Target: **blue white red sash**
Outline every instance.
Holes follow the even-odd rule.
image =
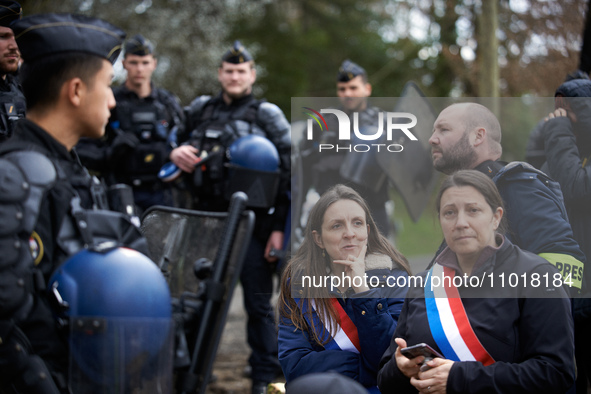
[[[327,343],[323,345],[325,349],[341,350],[350,351],[356,353],[360,353],[360,345],[358,332],[356,327],[339,302],[336,298],[331,298],[330,301],[340,317],[340,323],[333,322],[337,325],[336,330],[334,330],[329,316],[319,316],[315,307],[315,302],[311,299],[311,305],[314,310],[312,314],[312,322],[309,318],[310,314],[306,313],[308,303],[303,299],[295,300],[302,311],[304,316],[310,325],[315,328],[319,336],[322,335],[322,340],[328,339]],[[331,336],[331,332],[336,332],[334,336]],[[323,336],[323,327],[325,328]]]
[[[452,280],[443,280],[444,276],[453,279],[456,272],[450,268],[435,264],[428,273],[425,288],[425,301],[429,325],[434,339],[445,358],[455,361],[480,361],[484,366],[493,364],[494,360],[482,345],[473,330],[469,321],[457,288],[453,284]],[[432,288],[432,277],[441,277],[440,286]]]

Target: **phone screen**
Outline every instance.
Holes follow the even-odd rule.
[[[441,354],[428,345],[424,343],[419,344],[415,345],[401,349],[401,353],[408,358],[412,359],[419,356],[423,356],[426,358],[432,358],[436,357],[445,358]]]

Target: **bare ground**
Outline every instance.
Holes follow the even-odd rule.
[[[248,358],[251,353],[246,341],[246,314],[243,306],[242,289],[239,284],[235,290],[225,326],[214,365],[213,370],[216,380],[209,384],[206,391],[207,394],[250,394],[251,382],[249,378],[245,376],[244,371],[248,364]]]

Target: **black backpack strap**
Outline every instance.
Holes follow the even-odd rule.
[[[257,100],[255,99],[249,106],[246,112],[242,118],[242,120],[243,120],[251,124],[258,124],[258,111],[261,104],[266,101],[265,99]]]

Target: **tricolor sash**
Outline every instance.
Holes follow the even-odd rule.
[[[455,271],[450,268],[435,264],[427,274],[425,286],[425,301],[429,326],[434,339],[445,358],[455,361],[479,361],[486,366],[495,362],[480,342],[471,326],[457,288],[453,284],[453,280],[443,280],[444,277],[454,279]],[[432,276],[441,277],[440,286],[432,288]]]
[[[339,302],[336,298],[330,298],[330,301],[340,317],[340,323],[334,323],[337,324],[336,330],[332,330],[332,323],[328,316],[324,316],[320,317],[316,310],[314,300],[311,300],[311,305],[313,309],[313,313],[307,313],[308,307],[308,303],[303,299],[297,299],[296,301],[309,325],[315,328],[319,336],[323,333],[323,326],[325,329],[321,339],[324,340],[328,339],[328,342],[324,345],[324,349],[331,350],[329,349],[350,351],[356,353],[360,353],[360,345],[358,332],[356,327]],[[334,338],[330,333],[336,331]]]

